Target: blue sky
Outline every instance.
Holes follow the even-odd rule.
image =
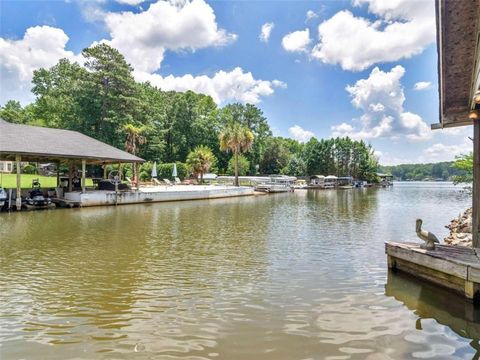
[[[392,1],[370,0],[336,1],[168,1],[115,0],[24,1],[3,0],[0,4],[1,15],[0,30],[0,105],[13,98],[25,104],[34,99],[29,91],[32,72],[37,68],[53,66],[62,56],[81,63],[80,50],[102,40],[118,48],[134,67],[136,80],[149,81],[166,90],[192,90],[210,94],[219,105],[237,101],[254,103],[263,110],[275,134],[307,141],[311,135],[318,137],[347,136],[368,141],[374,146],[381,163],[389,164],[451,160],[457,155],[471,150],[470,127],[431,132],[428,126],[438,121],[438,101],[434,11],[433,0],[406,0]]]

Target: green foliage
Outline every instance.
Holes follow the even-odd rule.
[[[301,157],[297,155],[292,155],[294,156],[291,156],[287,164],[287,165],[282,171],[283,174],[291,176],[303,176],[307,175],[307,167],[305,162]]]
[[[149,161],[146,162],[141,164],[139,168],[139,177],[140,181],[146,181],[151,179],[151,174],[153,166],[153,163]],[[158,173],[158,166],[157,168],[157,175]]]
[[[266,141],[264,150],[261,157],[260,164],[260,173],[265,174],[280,174],[281,170],[286,166],[289,161],[291,155],[288,146],[284,139],[277,137],[271,138]]]
[[[250,163],[245,155],[238,155],[238,175],[240,176],[246,176],[250,168]],[[235,175],[235,158],[236,157],[232,156],[228,163],[227,174],[228,175]]]
[[[393,166],[380,166],[379,171],[383,173],[390,173],[397,179],[403,181],[412,180],[419,181],[427,179],[456,180],[461,180],[463,176],[467,175],[468,165],[465,169],[461,167],[462,162],[461,157],[456,159],[459,160],[458,165],[460,166],[454,165],[458,162],[445,162],[422,164],[404,164]],[[465,182],[469,182],[468,178],[465,178]]]
[[[28,122],[32,116],[29,112],[30,107],[22,108],[22,107],[19,101],[9,100],[4,106],[0,108],[0,118],[8,122],[24,124]]]
[[[306,165],[308,175],[324,175],[351,176],[360,180],[375,181],[378,165],[378,161],[374,155],[372,147],[363,141],[354,141],[347,137],[346,138],[324,139],[318,141],[315,137],[306,143],[302,153],[302,157]]]
[[[158,178],[161,179],[165,178],[166,179],[172,179],[173,165],[173,163],[170,163],[166,164],[157,164],[157,170]],[[177,169],[177,173],[179,178],[183,180],[184,178],[188,177],[189,174],[188,167],[185,163],[177,162],[176,161]]]
[[[473,151],[469,154],[458,156],[453,164],[453,168],[454,168],[462,173],[453,176],[453,180],[455,184],[463,183],[467,183],[471,184],[473,181]]]
[[[198,146],[188,154],[186,162],[189,170],[196,176],[200,175],[200,182],[203,183],[203,175],[209,171],[211,167],[215,165],[216,159],[211,149],[205,146]]]
[[[234,157],[235,165],[235,185],[239,187],[238,174],[238,158],[240,154],[250,151],[252,147],[254,139],[254,135],[252,131],[246,126],[236,121],[232,121],[226,125],[219,135],[220,147],[221,150],[227,152],[232,152]]]
[[[37,173],[37,169],[35,165],[33,164],[28,164],[23,167],[22,172],[26,174],[35,174]]]
[[[255,165],[259,164],[264,151],[267,140],[272,137],[272,133],[267,121],[260,109],[251,104],[245,104],[235,103],[224,106],[219,113],[221,125],[226,126],[233,122],[239,123],[250,130],[255,140],[249,152],[245,154],[250,163],[250,173],[255,173]]]

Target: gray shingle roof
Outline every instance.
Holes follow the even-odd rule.
[[[0,118],[0,158],[5,159],[10,158],[17,154],[25,157],[39,160],[43,158],[46,159],[84,159],[92,161],[109,162],[143,162],[144,160],[131,154],[111,146],[75,131],[59,129],[16,124],[8,123]]]
[[[439,81],[440,119],[441,127],[434,123],[433,128],[471,125],[472,121],[468,116],[473,104],[473,96],[476,89],[475,82],[480,74],[478,55],[480,51],[480,0],[460,1],[436,0],[437,42]]]

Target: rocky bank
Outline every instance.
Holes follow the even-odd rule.
[[[450,235],[445,238],[444,241],[446,244],[464,246],[472,246],[472,208],[468,208],[465,212],[461,214],[456,218],[452,220],[450,224],[446,226],[450,231]]]

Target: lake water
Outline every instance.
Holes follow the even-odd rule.
[[[424,227],[442,237],[448,233],[444,226],[468,206],[470,199],[455,186],[444,183],[397,183],[392,188],[312,191],[298,191],[288,194],[213,200],[4,214],[0,214],[0,359],[7,359],[292,359],[465,359],[478,358],[480,327],[478,311],[460,297],[401,275],[387,273],[384,241],[415,241],[414,225],[417,217],[424,218]]]

